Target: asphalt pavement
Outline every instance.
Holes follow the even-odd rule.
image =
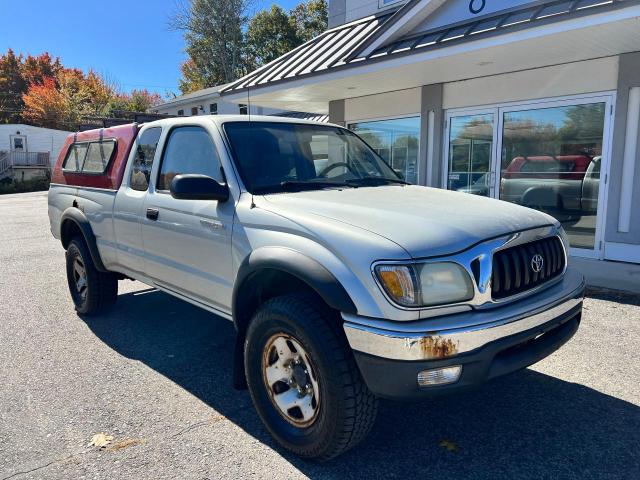
[[[361,446],[326,464],[306,463],[278,448],[259,421],[247,392],[231,388],[233,328],[227,321],[137,282],[121,281],[117,306],[109,315],[84,320],[75,313],[66,286],[63,249],[49,232],[45,192],[0,196],[0,479],[74,479],[89,478],[142,479],[285,478],[565,479],[574,478],[640,478],[640,298],[599,293],[587,299],[582,323],[577,335],[558,352],[530,368],[492,382],[473,393],[416,404],[383,402],[373,433]],[[89,445],[94,435],[103,433],[114,438],[103,448]]]

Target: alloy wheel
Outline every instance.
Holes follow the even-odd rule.
[[[314,423],[319,412],[320,402],[318,377],[311,358],[299,342],[293,337],[284,333],[279,333],[272,336],[267,342],[263,351],[262,362],[263,379],[273,405],[276,409],[288,422],[297,427],[306,427]]]

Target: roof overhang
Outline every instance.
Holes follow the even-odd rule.
[[[444,42],[435,48],[406,50],[340,65],[316,73],[291,77],[236,90],[228,90],[222,94],[225,100],[244,104],[249,96],[252,104],[281,109],[328,112],[328,101],[369,95],[437,83],[461,80],[615,55],[640,50],[640,2],[632,0],[613,2],[617,7],[604,9],[555,21],[553,17],[526,28],[513,29],[499,34],[478,36],[459,41]]]

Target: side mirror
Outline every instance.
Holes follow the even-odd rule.
[[[170,187],[171,196],[177,199],[204,200],[216,200],[222,202],[227,201],[229,197],[229,190],[227,185],[218,183],[215,179],[205,175],[195,174],[183,174],[173,177]]]

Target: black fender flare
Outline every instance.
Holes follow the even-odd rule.
[[[62,246],[66,249],[71,238],[66,238],[65,233],[65,228],[66,222],[72,222],[77,226],[81,233],[89,250],[91,256],[96,269],[101,272],[108,272],[101,259],[97,246],[96,238],[93,232],[89,221],[81,210],[76,207],[69,207],[62,213],[60,224],[60,231]]]
[[[248,321],[242,307],[243,297],[243,288],[252,277],[262,271],[269,270],[279,271],[293,276],[308,286],[331,308],[338,311],[353,314],[357,313],[357,309],[352,299],[344,287],[329,270],[316,260],[300,252],[289,248],[275,247],[266,247],[253,252],[244,259],[239,268],[234,285],[232,299],[233,322],[237,332],[234,353],[233,383],[236,389],[246,389],[246,380],[244,376],[244,344],[246,328]]]
[[[288,248],[266,247],[247,256],[240,265],[234,284],[232,299],[232,308],[234,324],[238,326],[239,301],[242,302],[240,293],[246,280],[256,273],[266,269],[282,271],[297,278],[309,286],[322,298],[324,302],[332,308],[339,311],[353,314],[357,313],[357,308],[346,290],[330,271],[319,262],[298,251]]]

